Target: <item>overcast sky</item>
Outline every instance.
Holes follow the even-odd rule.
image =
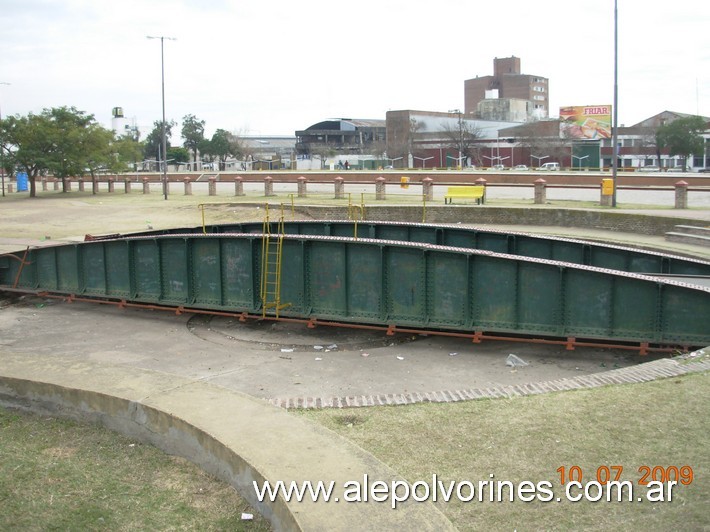
[[[411,0],[360,0],[353,2],[309,0],[0,0],[0,84],[0,107],[3,115],[36,113],[47,107],[72,106],[91,114],[106,127],[111,127],[111,108],[122,106],[127,117],[134,117],[145,134],[161,116],[161,67],[160,40],[147,40],[148,35],[176,38],[165,42],[166,116],[178,122],[177,137],[182,117],[190,113],[205,121],[208,137],[218,128],[250,135],[292,134],[321,120],[340,117],[384,119],[386,111],[402,109],[441,111],[464,107],[464,80],[493,73],[493,57],[521,57],[522,73],[549,77],[551,116],[556,117],[560,106],[613,103],[614,31],[614,0],[439,0],[435,2]],[[631,125],[665,110],[710,116],[710,7],[696,0],[653,2],[646,0],[619,0],[619,124]]]

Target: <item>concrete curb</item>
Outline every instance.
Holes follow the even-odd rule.
[[[0,379],[0,405],[99,423],[109,428],[151,444],[169,453],[185,457],[231,485],[279,530],[354,530],[366,523],[368,528],[379,530],[403,530],[415,525],[418,530],[454,530],[453,524],[431,503],[403,502],[393,511],[389,504],[344,502],[345,484],[350,481],[363,482],[364,477],[389,483],[402,479],[391,469],[360,448],[329,430],[241,393],[198,380],[128,367],[75,361],[60,357],[27,357],[4,352]],[[258,501],[252,482],[256,481],[261,486],[265,479],[271,482],[335,481],[333,495],[339,502],[287,501],[280,497],[274,503]]]
[[[508,398],[553,392],[593,388],[610,385],[638,383],[710,370],[710,358],[693,359],[705,352],[701,350],[691,354],[670,359],[661,359],[633,366],[589,375],[523,384],[474,389],[452,390],[422,393],[390,394],[331,397],[311,397],[273,398],[268,400],[270,404],[285,409],[351,408],[387,405],[400,405],[422,403],[447,403],[483,399]],[[705,349],[710,353],[710,348]]]

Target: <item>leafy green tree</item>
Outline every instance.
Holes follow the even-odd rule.
[[[153,130],[147,135],[144,146],[144,153],[145,159],[157,161],[157,166],[159,169],[163,159],[162,155],[162,121],[155,121]],[[170,141],[172,134],[172,129],[176,124],[173,120],[166,123],[165,131],[167,148],[170,151]]]
[[[204,132],[205,121],[199,120],[192,114],[187,114],[183,119],[183,123],[181,131],[182,138],[184,139],[183,146],[193,154],[193,161],[196,167],[197,159],[200,143],[205,139]]]
[[[65,178],[76,175],[84,175],[86,171],[108,163],[111,152],[110,148],[113,134],[96,123],[94,117],[74,108],[62,107],[58,108],[45,109],[39,114],[18,115],[7,118],[0,123],[0,135],[5,157],[10,168],[19,168],[27,173],[30,186],[30,197],[36,197],[36,176],[51,173],[62,180],[66,188]]]
[[[129,132],[114,139],[112,143],[112,152],[114,156],[108,167],[109,170],[116,173],[127,170],[129,168],[136,170],[138,162],[142,160],[144,149],[143,143],[137,141]]]
[[[237,157],[239,154],[239,144],[235,136],[223,129],[217,129],[212,138],[210,143],[211,147],[211,153],[218,159],[220,170],[224,171],[226,161],[231,157]]]
[[[686,160],[693,154],[698,154],[703,152],[704,146],[704,140],[701,134],[708,126],[704,120],[698,116],[691,116],[677,119],[667,124],[660,126],[656,132],[656,143],[658,152],[658,158],[660,162],[660,153],[663,149],[667,149],[670,156],[680,156],[682,160],[683,172],[687,171],[687,167]]]
[[[178,166],[184,164],[188,164],[190,157],[189,151],[183,147],[172,147],[168,149],[168,158],[173,164]]]

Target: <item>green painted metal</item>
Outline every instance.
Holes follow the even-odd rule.
[[[361,234],[375,234],[376,239],[288,234],[283,239],[281,301],[290,305],[281,312],[281,316],[469,332],[489,332],[688,345],[710,345],[710,288],[656,279],[632,272],[644,268],[668,268],[668,259],[637,256],[566,242],[560,245],[544,240],[539,243],[511,234],[475,234],[465,231],[392,226],[385,229],[366,224]],[[261,314],[260,293],[262,234],[198,234],[148,236],[70,244],[29,250],[26,264],[21,263],[22,253],[0,257],[0,288],[64,294],[192,308]],[[632,273],[547,258],[589,260],[604,253],[607,265],[613,260]],[[504,251],[500,253],[459,246],[470,241]],[[412,236],[430,241],[425,243],[390,240]],[[329,224],[327,230],[338,233],[348,227],[342,224]],[[510,255],[510,249],[524,250],[534,257]],[[316,225],[303,225],[311,231]]]
[[[439,225],[393,222],[373,222],[363,221],[357,223],[357,237],[363,238],[442,245],[477,249],[528,257],[555,260],[637,273],[710,276],[710,262],[672,255],[650,252],[639,249],[571,239],[477,228],[462,227],[458,225]],[[348,221],[285,221],[286,234],[354,237],[355,233],[355,223]],[[262,222],[248,222],[235,224],[207,226],[207,233],[262,233]],[[173,234],[181,232],[202,232],[202,227],[187,230],[183,229],[160,232],[142,233],[148,235]]]

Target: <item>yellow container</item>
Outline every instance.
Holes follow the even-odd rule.
[[[614,186],[613,181],[615,180],[608,178],[604,178],[606,179],[602,179],[602,192],[601,190],[602,195],[609,196],[613,195],[613,190]]]

